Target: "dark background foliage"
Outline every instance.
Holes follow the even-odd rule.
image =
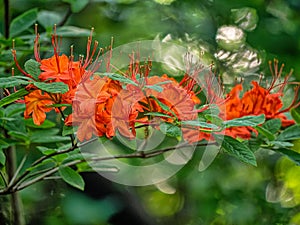
[[[95,39],[99,41],[102,47],[108,46],[112,37],[114,37],[114,47],[135,41],[169,37],[174,41],[190,47],[201,54],[205,63],[214,63],[216,72],[222,75],[225,83],[241,77],[245,79],[262,72],[269,77],[268,61],[276,58],[286,65],[286,73],[294,67],[294,79],[300,79],[300,2],[296,0],[255,0],[251,1],[229,0],[152,0],[86,0],[82,1],[68,0],[63,1],[53,0],[11,0],[10,5],[10,17],[14,18],[33,8],[37,8],[37,20],[43,43],[48,46],[53,23],[57,23],[61,28],[68,27],[64,34],[63,51],[68,53],[70,44],[74,44],[75,54],[85,52],[86,41],[90,28],[95,27]],[[198,172],[198,165],[202,154],[200,149],[195,156],[176,176],[162,184],[143,187],[128,187],[112,183],[95,173],[83,174],[86,184],[86,189],[83,193],[75,190],[58,180],[39,183],[21,192],[28,224],[63,225],[138,224],[160,224],[215,225],[236,224],[241,225],[300,224],[300,184],[299,179],[300,169],[287,159],[265,151],[258,151],[258,168],[253,168],[221,153],[206,171]],[[21,63],[32,56],[32,49],[34,28],[33,23],[29,28],[19,33],[15,29],[9,32],[17,34],[9,39],[1,38],[0,72],[9,75],[9,68],[13,65],[8,44],[15,37]],[[223,26],[230,26],[241,31],[245,38],[238,43],[223,44],[222,38],[216,38]],[[0,15],[3,19],[4,5],[0,4]],[[49,48],[44,47],[43,54],[51,53]],[[1,20],[2,34],[4,34],[4,20]],[[300,143],[296,143],[295,150],[299,150]]]

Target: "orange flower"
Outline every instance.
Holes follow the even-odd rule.
[[[42,93],[42,91],[40,90],[34,90],[26,96],[24,97],[25,99],[26,108],[24,112],[24,116],[25,118],[29,118],[32,116],[34,124],[39,125],[43,123],[46,118],[46,112],[52,111],[53,107],[49,107],[50,105],[55,104],[55,103],[51,97],[46,93]]]
[[[267,119],[272,119],[277,118],[281,119],[283,127],[291,125],[295,123],[294,120],[290,120],[282,113],[289,110],[282,110],[283,103],[280,97],[284,96],[282,92],[274,93],[269,92],[273,89],[266,89],[260,86],[257,81],[252,81],[253,88],[249,91],[245,92],[241,98],[239,96],[242,89],[242,85],[240,84],[236,85],[230,92],[228,95],[228,99],[223,107],[222,105],[220,110],[226,111],[220,114],[220,117],[226,120],[243,117],[249,115],[257,115],[264,114]],[[233,137],[239,137],[249,139],[252,131],[256,132],[253,128],[249,127],[234,127],[226,129],[225,133]]]

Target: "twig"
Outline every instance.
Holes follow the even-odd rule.
[[[188,147],[192,146],[186,143],[182,143],[184,144],[175,147],[171,147],[158,150],[149,151],[149,152],[140,151],[135,153],[129,154],[123,154],[112,156],[101,157],[95,158],[91,158],[91,161],[105,161],[115,159],[136,158],[151,158],[162,154],[171,151]],[[56,167],[39,176],[29,181],[22,184],[20,184],[13,188],[12,191],[18,191],[23,189],[39,181],[44,179],[49,176],[50,176],[55,173],[59,170],[59,167]],[[66,167],[73,166],[75,165],[87,161],[84,159],[79,159],[81,160],[77,160],[61,165],[61,167]],[[216,144],[218,143],[214,142],[212,143],[199,143],[194,146],[198,146],[196,147],[211,145],[218,145]]]
[[[17,176],[21,170],[24,165],[25,161],[26,163],[27,155],[29,154],[26,154],[22,159],[22,160],[19,165],[10,181],[8,185],[9,186],[11,186],[14,182],[17,177]]]

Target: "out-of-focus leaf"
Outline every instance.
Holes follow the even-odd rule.
[[[25,121],[25,125],[28,127],[40,129],[47,129],[52,128],[56,126],[56,124],[51,121],[46,119],[43,123],[44,124],[38,125],[34,124],[33,119],[31,118],[24,120]]]
[[[22,140],[27,143],[29,143],[30,139],[28,135],[28,134],[22,132],[16,131],[9,131],[8,133],[10,136],[20,140]]]
[[[62,26],[57,28],[57,35],[64,37],[73,37],[71,38],[78,37],[86,37],[90,35],[90,30],[77,27],[73,26]]]
[[[84,189],[85,184],[83,178],[79,175],[80,174],[69,167],[65,167],[61,166],[60,168],[59,166],[59,173],[62,178],[64,181],[72,186],[81,190],[85,190]]]
[[[14,19],[12,21],[10,25],[10,37],[14,37],[26,30],[32,25],[36,22],[37,18],[37,12],[38,12],[37,8],[33,8],[35,9],[31,9],[25,12]]]
[[[274,151],[279,152],[287,156],[292,160],[298,165],[300,166],[300,153],[297,152],[287,148],[279,148],[277,149],[271,149]]]
[[[0,163],[1,165],[5,165],[6,159],[6,157],[1,147],[0,149]]]
[[[241,28],[246,31],[251,31],[255,29],[257,25],[259,19],[257,14],[256,9],[248,7],[242,7],[244,8],[232,9],[231,10],[231,17],[234,23],[238,25]]]
[[[18,104],[12,104],[6,107],[5,108],[5,114],[7,117],[11,117],[18,114],[23,113],[23,112],[25,109],[25,104],[21,103],[16,103]]]
[[[87,5],[89,2],[89,0],[63,0],[63,2],[69,3],[71,5],[71,9],[73,13],[77,13],[84,9]]]
[[[56,12],[52,11],[49,11],[43,10],[39,12],[38,13],[37,20],[39,24],[41,24],[45,29],[50,28],[52,28],[54,24],[59,24],[62,19],[62,16]]]

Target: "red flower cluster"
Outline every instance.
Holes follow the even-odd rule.
[[[121,82],[123,79],[114,79],[108,74],[95,74],[100,66],[100,50],[93,61],[99,43],[95,42],[92,51],[92,32],[88,40],[86,57],[74,62],[73,54],[69,57],[59,53],[58,38],[55,33],[52,37],[52,42],[54,53],[52,57],[45,59],[40,59],[39,52],[39,34],[36,35],[35,46],[35,57],[40,66],[41,73],[38,77],[38,81],[47,83],[62,82],[68,86],[68,91],[64,93],[51,93],[43,92],[32,84],[27,87],[30,92],[25,98],[26,109],[24,115],[26,119],[32,117],[35,124],[39,125],[43,123],[46,118],[46,113],[54,109],[59,113],[65,108],[56,104],[72,104],[73,112],[64,121],[67,126],[78,126],[77,137],[79,141],[89,140],[93,136],[105,136],[112,139],[118,131],[122,136],[130,138],[136,137],[136,126],[151,126],[158,129],[161,122],[172,124],[181,128],[183,139],[192,144],[203,139],[209,140],[212,130],[182,123],[186,121],[197,121],[199,112],[206,110],[212,104],[217,105],[221,110],[220,116],[224,121],[249,115],[257,115],[264,114],[267,119],[280,118],[283,126],[289,126],[295,122],[287,119],[284,113],[296,106],[297,95],[289,108],[282,109],[283,104],[280,98],[283,96],[283,91],[289,76],[284,79],[283,83],[278,83],[281,75],[282,67],[278,73],[278,64],[275,60],[275,72],[272,72],[273,80],[268,89],[264,88],[256,81],[252,82],[253,88],[240,96],[243,88],[241,84],[235,85],[225,98],[221,96],[222,92],[216,93],[212,88],[213,79],[210,75],[201,86],[194,79],[197,75],[197,71],[192,75],[186,74],[180,82],[166,75],[160,76],[149,76],[151,68],[151,60],[141,65],[138,59],[131,56],[128,70],[121,75],[132,82]],[[245,127],[235,127],[225,129],[225,134],[235,137],[250,138],[253,128]],[[197,110],[200,100],[197,95],[203,89],[207,90],[207,106]],[[31,75],[25,72],[17,63],[15,50],[13,50],[16,65],[23,74],[33,79]],[[109,58],[106,72],[110,72]]]
[[[284,88],[287,84],[291,73],[285,77],[283,82],[280,82],[281,72],[282,74],[283,64],[278,72],[278,62],[276,59],[274,62],[274,72],[271,66],[271,61],[270,64],[270,68],[272,75],[273,79],[271,83],[267,89],[263,87],[256,81],[252,81],[253,88],[251,90],[247,91],[240,98],[240,94],[243,89],[242,84],[238,84],[234,87],[232,89],[227,96],[227,100],[225,104],[221,107],[223,112],[226,112],[220,115],[223,119],[228,120],[250,115],[257,115],[264,114],[267,120],[277,118],[281,119],[282,125],[284,127],[292,125],[295,123],[294,120],[289,120],[284,113],[289,111],[293,107],[297,107],[300,103],[295,103],[298,97],[298,93],[299,87],[296,87],[296,93],[292,102],[286,109],[282,109],[283,105],[281,98],[284,94],[283,93]],[[234,127],[226,129],[226,135],[248,139],[251,137],[251,132],[256,130],[250,127]]]

